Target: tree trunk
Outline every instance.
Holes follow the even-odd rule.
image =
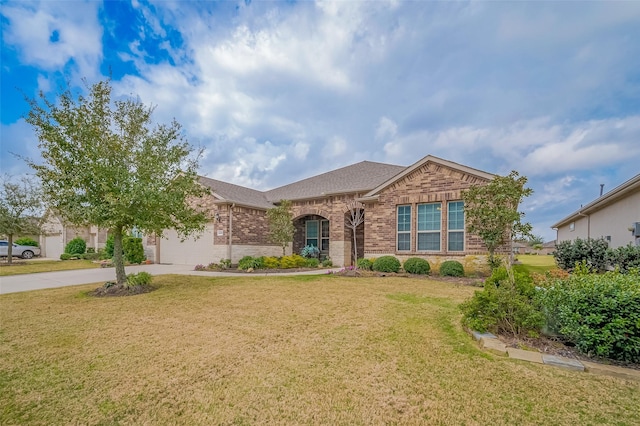
[[[354,248],[354,252],[353,265],[357,265],[357,244],[356,227],[353,227],[353,234]]]
[[[8,234],[7,239],[8,243],[7,252],[7,262],[8,264],[12,264],[12,260],[13,252],[12,248],[13,240],[13,234]]]
[[[285,256],[286,254],[286,246],[284,243],[282,246],[282,256]]]
[[[118,285],[126,285],[126,274],[124,265],[123,248],[123,239],[122,226],[119,226],[114,229],[114,252],[113,263],[115,267],[116,273],[116,281]]]

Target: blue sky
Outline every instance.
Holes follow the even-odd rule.
[[[505,174],[514,169],[527,176],[535,193],[522,206],[536,233],[550,240],[556,236],[550,225],[597,197],[602,183],[607,191],[640,173],[640,2],[331,2],[41,1],[1,1],[2,48],[0,168],[13,176],[30,170],[9,152],[39,159],[35,134],[21,118],[29,110],[23,96],[33,97],[40,90],[50,94],[67,79],[80,88],[82,77],[92,83],[111,75],[116,96],[138,95],[144,103],[157,105],[154,116],[156,122],[180,121],[191,144],[206,148],[200,171],[203,175],[258,189],[267,189],[363,160],[408,165],[429,154],[494,173]]]

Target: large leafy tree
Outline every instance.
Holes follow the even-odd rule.
[[[118,286],[126,285],[122,246],[123,234],[134,227],[145,233],[161,235],[164,230],[174,228],[182,237],[202,230],[209,217],[200,202],[207,189],[197,183],[198,157],[182,135],[181,127],[175,120],[168,124],[154,125],[151,120],[153,108],[144,105],[137,99],[112,100],[112,84],[107,80],[86,87],[87,95],[75,95],[68,86],[59,92],[54,102],[41,93],[38,98],[28,100],[31,108],[25,120],[35,129],[44,163],[40,164],[27,160],[42,182],[45,199],[68,222],[78,225],[92,224],[109,230],[114,238],[114,263]]]
[[[291,202],[287,200],[283,200],[275,207],[267,210],[267,216],[269,227],[269,239],[273,242],[281,245],[283,256],[286,254],[285,252],[287,244],[293,241],[295,230],[293,223],[293,216],[291,210]]]
[[[506,244],[516,238],[522,238],[531,237],[532,226],[528,223],[522,221],[524,213],[518,211],[519,204],[528,196],[532,194],[533,190],[525,187],[527,180],[526,176],[520,176],[517,171],[512,171],[508,176],[497,176],[489,183],[485,185],[475,185],[461,193],[465,205],[464,209],[469,232],[478,235],[484,243],[489,253],[489,262],[493,267],[498,263],[495,256],[496,250],[501,246]]]
[[[25,176],[19,179],[13,179],[9,176],[4,176],[0,188],[0,234],[7,236],[8,244],[8,253],[7,262],[12,264],[12,245],[14,236],[19,235],[36,234],[40,233],[41,223],[41,218],[43,211],[43,207],[42,196],[40,188],[35,181],[34,177]]]

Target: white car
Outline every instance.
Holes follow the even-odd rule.
[[[12,246],[12,257],[20,257],[24,259],[30,259],[41,254],[40,248],[31,246],[18,245],[14,243]],[[8,257],[8,241],[4,240],[0,240],[0,257]]]

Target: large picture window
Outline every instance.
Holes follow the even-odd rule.
[[[441,203],[433,203],[429,204],[419,204],[417,207],[417,251],[440,251],[441,239]]]
[[[448,202],[448,251],[464,251],[464,204],[462,201]]]
[[[312,246],[319,247],[318,241],[318,237],[319,233],[318,232],[319,222],[316,220],[307,220],[306,223],[306,237],[305,244],[308,246]]]
[[[397,215],[397,251],[410,251],[411,247],[411,206],[408,205],[404,206],[398,206]]]

